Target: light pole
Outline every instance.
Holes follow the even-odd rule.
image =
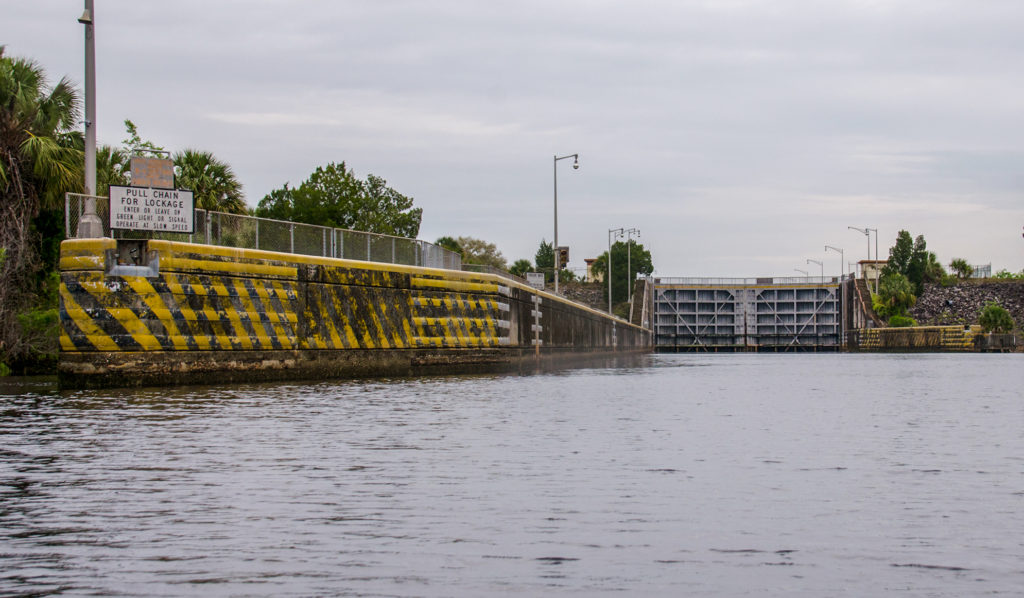
[[[815,290],[814,309],[813,317],[815,341],[818,344],[819,333],[817,325],[817,318],[819,307],[817,297],[817,290]],[[814,263],[818,265],[821,269],[821,282],[824,283],[823,266],[823,261],[820,261],[809,258],[806,260],[807,264]]]
[[[845,321],[845,294],[843,291],[843,278],[845,275],[844,267],[845,262],[843,249],[834,247],[829,245],[825,245],[825,250],[826,254],[830,250],[840,253],[841,259],[841,275],[837,289],[837,297],[840,302],[840,323],[837,340],[840,344],[844,333]]]
[[[632,294],[634,278],[631,274],[631,237],[634,232],[639,239],[640,231],[636,228],[631,228],[626,231],[627,237],[627,283],[628,299],[631,304],[632,300]]]
[[[96,188],[96,118],[95,95],[95,45],[93,0],[85,0],[83,14],[77,21],[85,26],[85,88],[84,99],[85,109],[84,122],[85,128],[84,151],[84,196],[86,194],[85,209],[80,221],[77,233],[78,238],[98,238],[104,235],[103,226],[97,214],[95,194]]]
[[[841,267],[841,273],[840,282],[845,275],[845,270],[844,263],[845,265],[844,254],[844,250],[841,248],[837,248],[829,245],[825,245],[825,249],[826,253],[830,250],[840,253],[841,259],[840,263]]]
[[[867,249],[868,253],[867,256],[867,260],[870,261],[871,257],[870,230],[872,229],[864,228],[860,228],[849,226],[848,227],[849,230],[853,230],[865,235],[867,238]]]
[[[619,228],[617,229],[609,229],[608,248],[607,270],[608,290],[608,312],[610,316],[612,313],[612,282],[611,273],[612,251],[612,243],[613,235],[619,237],[623,236],[625,229],[623,228]]]
[[[793,269],[798,272],[803,274],[806,278],[809,275],[807,271],[801,269],[795,268]]]
[[[555,154],[553,163],[554,181],[554,271],[555,294],[559,291],[560,266],[559,261],[558,226],[557,193],[557,169],[558,161],[570,158],[574,158],[573,169],[579,169],[578,154],[572,154],[559,157]]]
[[[820,266],[821,270],[821,273],[822,283],[824,278],[823,271],[823,262],[821,261],[816,260],[808,258],[807,261],[806,259],[807,264],[814,263]]]

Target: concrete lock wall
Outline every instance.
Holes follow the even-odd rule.
[[[577,357],[651,350],[650,331],[581,305],[494,275],[153,240],[73,239],[61,244],[60,331],[59,377],[63,388],[319,378],[511,369]]]
[[[855,348],[864,351],[971,351],[975,349],[975,338],[980,330],[955,326],[924,326],[922,327],[874,328],[859,330],[856,338]]]

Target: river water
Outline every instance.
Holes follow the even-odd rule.
[[[58,393],[49,383],[5,383],[0,393],[0,595],[264,596],[503,596],[507,595],[766,596],[1020,596],[1024,591],[1024,369],[1020,355],[681,354],[648,356],[632,366],[570,369],[527,376],[498,375]]]

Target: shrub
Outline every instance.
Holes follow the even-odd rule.
[[[908,316],[898,315],[894,315],[889,319],[888,324],[891,327],[897,328],[900,327],[909,327],[916,326],[917,322],[912,318]]]
[[[978,320],[984,332],[1007,333],[1014,329],[1015,323],[1012,317],[1008,311],[995,301],[988,301],[980,311]]]
[[[942,287],[947,288],[956,285],[958,279],[954,275],[946,274],[941,277],[939,282]]]
[[[1005,269],[1000,269],[994,276],[994,278],[1004,280],[1024,280],[1024,270],[1018,273],[1013,273]]]

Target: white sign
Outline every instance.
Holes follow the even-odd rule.
[[[192,191],[141,187],[128,187],[111,185],[109,194],[110,202],[110,229],[117,229],[188,233],[194,233],[195,216],[193,195]]]
[[[545,277],[544,273],[534,272],[527,272],[526,275],[527,282],[529,286],[539,289],[544,289],[545,285]]]

